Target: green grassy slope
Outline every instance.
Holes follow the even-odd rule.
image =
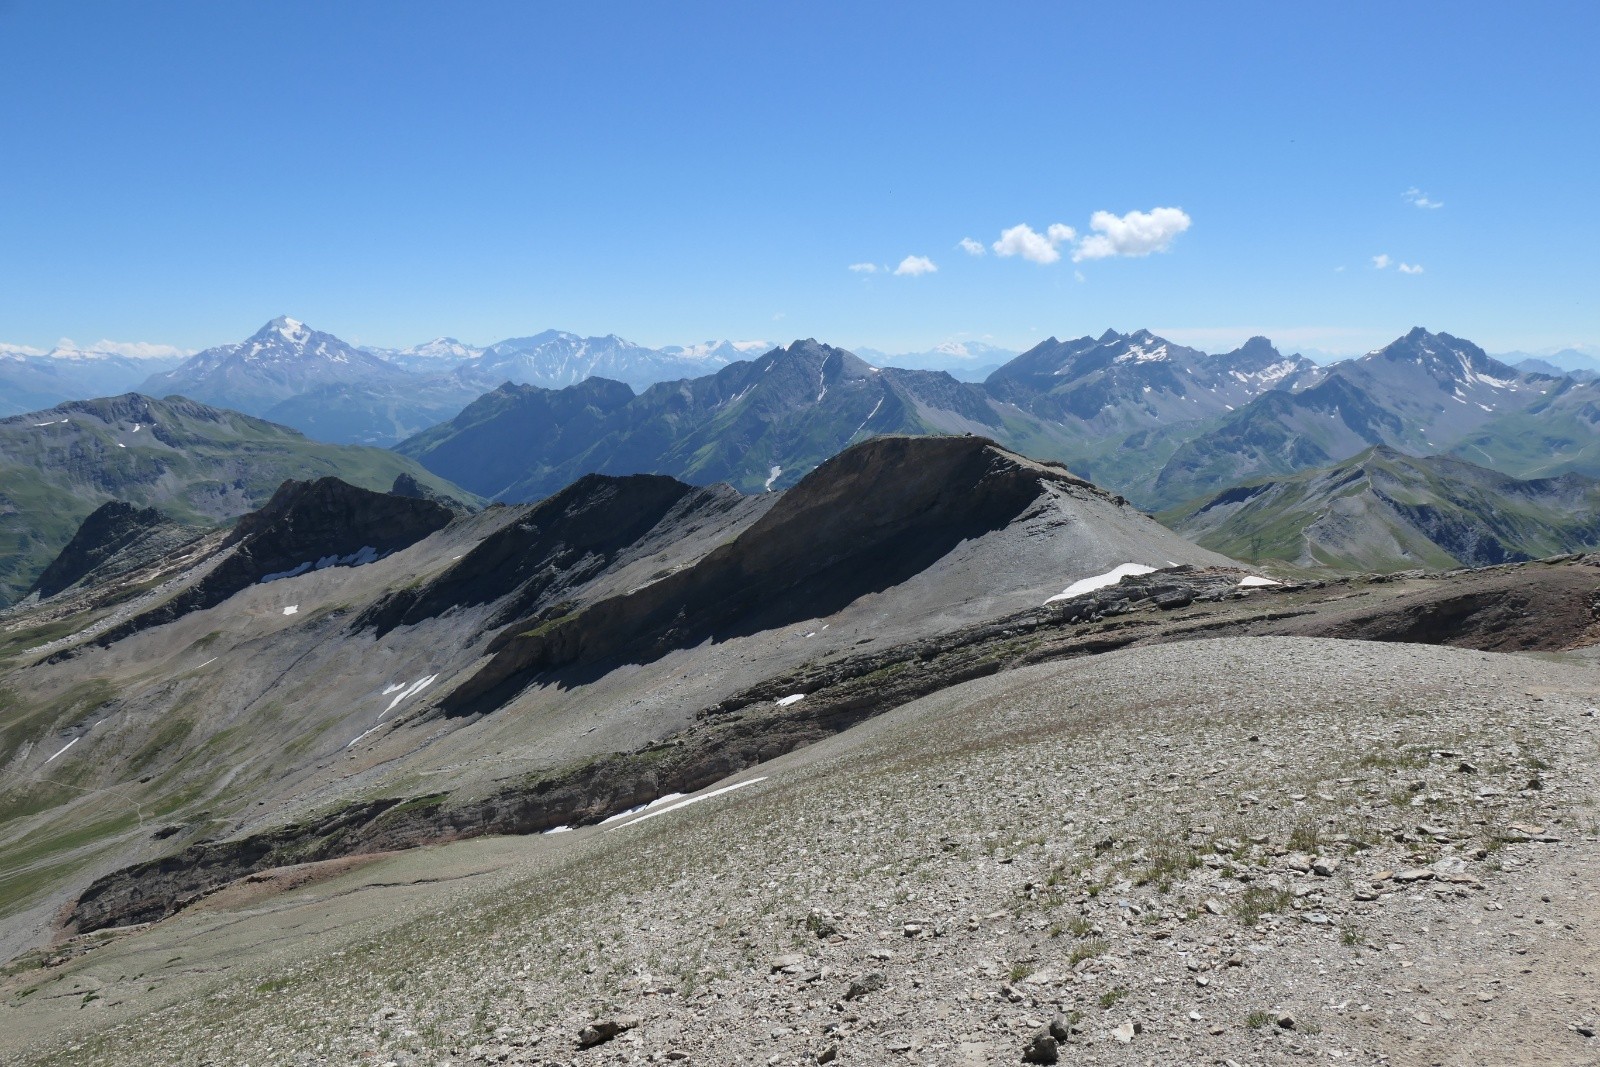
[[[179,521],[204,526],[226,521],[263,504],[283,481],[334,475],[367,489],[388,490],[398,474],[409,473],[424,485],[465,500],[472,497],[407,458],[386,450],[315,442],[283,426],[180,398],[155,400],[135,393],[119,397],[69,402],[52,409],[0,420],[0,605],[20,597],[93,509],[111,498],[160,508]]]

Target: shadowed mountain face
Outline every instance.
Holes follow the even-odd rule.
[[[121,501],[107,501],[88,516],[68,543],[28,590],[46,599],[82,581],[103,581],[131,570],[148,558],[173,548],[196,535],[196,530],[173,523],[156,508],[143,508]]]
[[[1244,560],[1278,559],[1301,566],[1366,571],[1494,565],[1588,549],[1600,544],[1600,482],[1577,475],[1523,481],[1448,456],[1413,457],[1379,445],[1350,460],[1284,477],[1248,482],[1163,514],[1163,521],[1203,545]]]
[[[215,564],[202,577],[164,603],[105,632],[97,641],[106,646],[147,628],[171,622],[187,614],[215,606],[252,585],[292,578],[315,570],[365,565],[409,546],[450,523],[455,513],[436,501],[366,490],[331,477],[309,482],[286,481],[262,509],[243,516],[220,545]]]
[[[484,538],[448,571],[426,584],[402,591],[373,606],[358,619],[356,628],[373,627],[380,637],[397,626],[414,625],[456,608],[496,603],[497,609],[482,626],[493,629],[558,598],[560,594],[605,570],[626,547],[633,545],[668,518],[681,527],[705,511],[727,510],[738,505],[741,496],[728,486],[699,490],[665,476],[637,475],[620,478],[592,474],[534,506],[527,514]]]

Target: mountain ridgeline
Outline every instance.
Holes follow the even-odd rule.
[[[1195,542],[1238,559],[1282,560],[1301,568],[1361,572],[1489,566],[1551,556],[1600,546],[1600,481],[1573,473],[1525,481],[1448,456],[1415,457],[1378,445],[1349,460],[1285,476],[1249,481],[1161,514],[1160,519]]]
[[[454,419],[402,443],[397,449],[438,473],[497,500],[537,499],[587,471],[663,473],[701,484],[726,480],[747,493],[789,484],[842,447],[876,433],[979,433],[1029,455],[1057,460],[1149,509],[1171,508],[1253,478],[1284,475],[1336,463],[1379,445],[1412,455],[1448,454],[1523,478],[1568,473],[1600,476],[1600,385],[1512,369],[1465,340],[1419,329],[1363,357],[1324,367],[1281,353],[1262,337],[1215,356],[1141,332],[1041,343],[977,383],[960,382],[941,372],[872,367],[843,351],[808,339],[699,378],[659,384],[636,395],[622,383],[593,379],[563,390],[508,385],[478,400]]]
[[[454,471],[480,494],[508,502],[545,497],[585,473],[662,473],[703,485],[723,480],[748,493],[787,486],[851,444],[882,434],[980,434],[1024,451],[1048,454],[1065,450],[1071,438],[1061,429],[992,399],[982,388],[939,372],[873,367],[847,351],[806,339],[704,377],[659,383],[636,395],[623,383],[594,378],[560,391],[508,384],[472,404],[456,418],[397,446],[398,451],[437,472]]]

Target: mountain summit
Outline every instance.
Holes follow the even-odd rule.
[[[170,372],[150,376],[139,391],[156,396],[179,394],[208,403],[230,407],[248,414],[265,415],[278,403],[321,386],[400,381],[407,375],[377,356],[351,346],[334,335],[319,331],[294,318],[282,316],[272,319],[244,341],[203,350]]]

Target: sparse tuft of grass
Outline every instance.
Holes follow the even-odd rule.
[[[1129,994],[1129,990],[1121,986],[1116,986],[1102,993],[1097,1000],[1101,1009],[1109,1009]]]
[[[1106,941],[1102,939],[1094,939],[1082,942],[1075,946],[1068,957],[1069,965],[1075,966],[1085,960],[1095,958],[1105,953],[1109,947]]]
[[[1252,886],[1242,893],[1234,907],[1234,913],[1245,926],[1255,925],[1262,917],[1284,911],[1289,907],[1293,899],[1292,891],[1275,889],[1265,886]]]

